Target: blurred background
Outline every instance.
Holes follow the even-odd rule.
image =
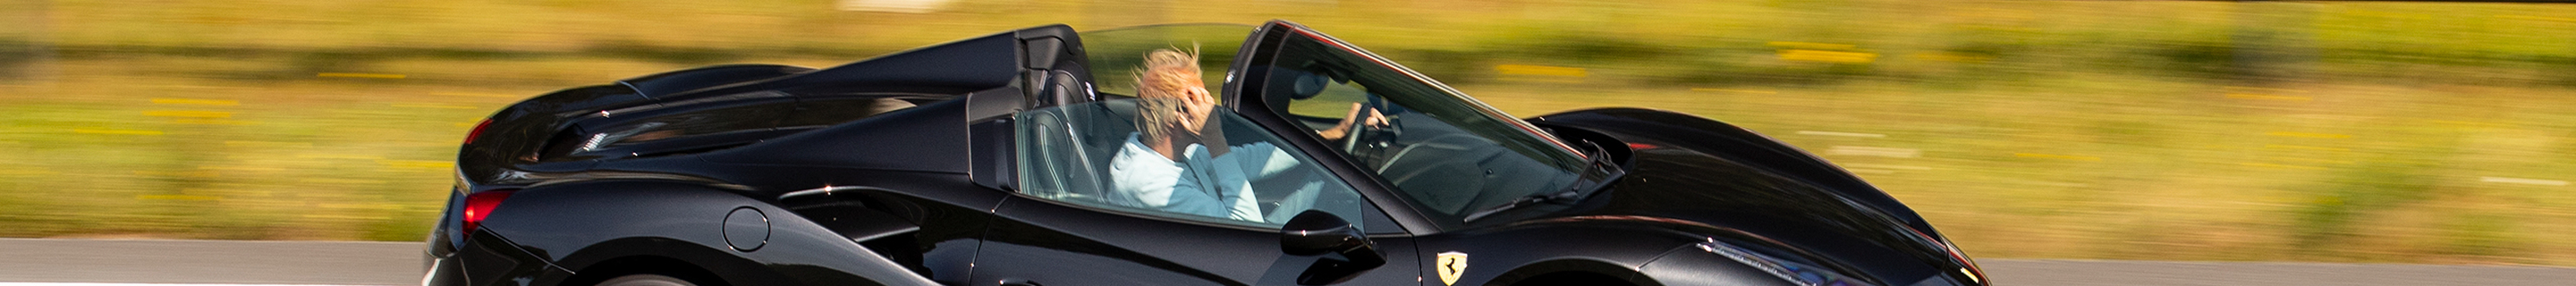
[[[190,1],[0,0],[0,237],[418,241],[447,197],[455,148],[471,125],[503,105],[549,91],[711,63],[774,63],[826,67],[903,49],[1031,26],[1063,22],[1084,30],[1156,23],[1298,21],[1395,59],[1521,117],[1605,105],[1680,110],[1749,127],[1838,162],[1908,203],[1979,258],[2037,258],[2576,265],[2576,141],[2576,36],[2576,4],[2321,2],[1764,0],[1497,1],[841,0],[767,1]]]

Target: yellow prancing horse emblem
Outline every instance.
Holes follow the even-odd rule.
[[[1452,251],[1437,254],[1437,261],[1436,266],[1442,282],[1446,285],[1454,285],[1463,274],[1466,267],[1468,266],[1467,261],[1468,255],[1461,252]]]

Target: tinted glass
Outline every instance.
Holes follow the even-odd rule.
[[[1585,160],[1529,126],[1454,91],[1362,52],[1306,35],[1287,36],[1268,67],[1261,93],[1275,111],[1299,122],[1358,163],[1388,181],[1412,203],[1443,223],[1459,223],[1470,212],[1504,204],[1526,195],[1565,190],[1575,184]],[[1372,113],[1381,114],[1388,124],[1372,127],[1362,119]]]

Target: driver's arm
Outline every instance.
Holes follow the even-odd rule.
[[[1382,126],[1386,124],[1383,115],[1376,110],[1372,109],[1367,110],[1366,117],[1362,117],[1363,106],[1359,103],[1354,102],[1347,113],[1334,127],[1316,132],[1320,137],[1327,141],[1339,141],[1346,137],[1355,124],[1366,124],[1370,126]]]
[[[1258,201],[1246,172],[1259,170],[1247,170],[1244,161],[1248,156],[1237,153],[1233,155],[1212,155],[1202,148],[1193,145],[1185,162],[1197,176],[1185,176],[1180,184],[1195,189],[1212,189],[1215,193],[1209,194],[1215,201],[1204,214],[1251,222],[1264,222],[1264,217],[1258,207]]]

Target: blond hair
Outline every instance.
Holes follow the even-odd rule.
[[[1168,135],[1165,126],[1177,124],[1180,119],[1170,115],[1180,112],[1189,88],[1196,87],[1204,88],[1199,63],[1199,55],[1194,46],[1192,51],[1184,52],[1175,48],[1154,50],[1146,53],[1143,65],[1136,73],[1139,120],[1135,121],[1137,129],[1145,140],[1162,140]]]

